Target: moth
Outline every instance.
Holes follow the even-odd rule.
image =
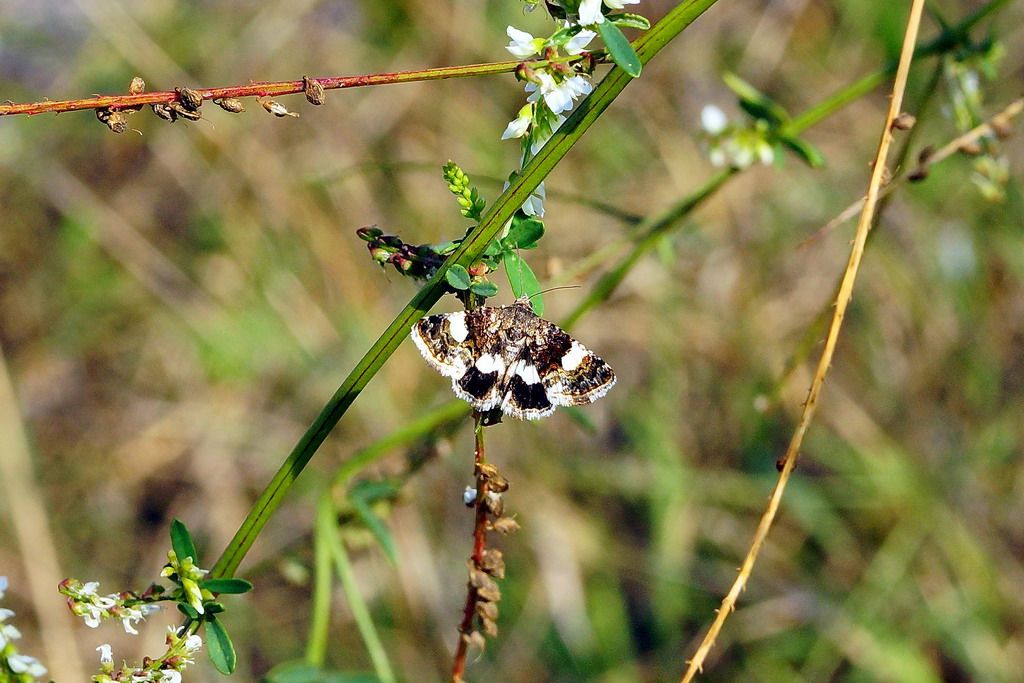
[[[442,375],[451,378],[453,393],[482,412],[498,409],[514,418],[531,420],[551,415],[557,406],[586,405],[605,395],[616,382],[616,376],[608,364],[556,325],[534,314],[528,297],[524,295],[510,305],[428,316],[416,322],[411,333],[413,340],[427,362]]]

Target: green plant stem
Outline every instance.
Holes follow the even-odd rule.
[[[314,538],[314,586],[312,600],[312,615],[305,655],[306,662],[317,667],[325,665],[331,607],[331,556],[327,534],[331,532],[331,525],[323,523],[322,514],[324,505],[322,501],[319,506]],[[331,517],[327,517],[328,522],[333,521]],[[330,499],[327,503],[329,509]]]
[[[318,529],[318,539],[325,540],[355,622],[366,647],[378,677],[381,683],[395,683],[395,677],[388,658],[378,635],[367,606],[359,590],[352,565],[340,536],[334,517],[333,507],[329,499],[321,497],[318,507],[317,521]]]
[[[632,79],[620,69],[614,66],[609,72],[523,170],[521,174],[491,206],[483,218],[375,342],[344,381],[311,425],[261,494],[212,571],[214,577],[231,576],[304,467],[365,386],[406,338],[412,325],[428,311],[445,291],[445,274],[452,264],[467,266],[480,257],[518,207],[524,203],[536,187],[610,105]],[[637,53],[644,64],[717,0],[690,0],[675,7],[637,43]]]

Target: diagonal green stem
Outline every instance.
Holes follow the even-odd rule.
[[[362,390],[404,340],[413,324],[429,310],[445,291],[445,273],[452,264],[469,265],[480,256],[517,209],[630,82],[630,77],[618,67],[612,69],[523,170],[521,174],[494,203],[480,222],[387,328],[357,364],[302,437],[256,501],[237,532],[213,568],[212,577],[232,576],[251,546],[310,459]],[[713,4],[717,0],[690,0],[677,5],[636,44],[636,52],[645,64],[662,48]]]

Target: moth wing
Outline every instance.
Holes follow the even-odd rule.
[[[423,317],[411,329],[411,337],[424,358],[433,368],[446,377],[461,377],[472,364],[474,352],[473,339],[469,334],[469,320],[465,312],[456,312]]]
[[[549,329],[542,329],[540,335],[549,341],[533,352],[537,360],[538,371],[548,399],[553,406],[571,406],[588,404],[604,396],[617,380],[614,372],[606,362],[553,323],[542,321]]]

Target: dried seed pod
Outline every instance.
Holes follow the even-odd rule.
[[[233,113],[240,113],[245,111],[245,107],[241,100],[234,98],[218,98],[213,101],[216,104],[226,111]]]
[[[975,141],[963,142],[959,147],[957,151],[969,156],[977,156],[983,153],[983,147],[977,142]]]
[[[98,108],[96,112],[97,119],[103,123],[113,132],[119,134],[123,133],[128,129],[126,117],[123,112],[106,108]]]
[[[488,588],[492,587],[496,589],[497,585],[491,577],[485,572],[470,564],[469,571],[469,584],[473,587],[479,589]]]
[[[501,598],[500,590],[496,584],[492,584],[494,585],[477,588],[477,595],[480,600],[491,602],[499,602]]]
[[[177,87],[174,92],[178,95],[180,103],[188,110],[195,112],[199,110],[202,104],[203,99],[201,94],[196,90],[185,87]]]
[[[128,89],[129,94],[135,95],[143,93],[145,90],[146,85],[144,80],[140,76],[136,76],[131,79]]]
[[[491,528],[505,535],[513,533],[520,529],[520,525],[512,517],[501,517],[491,523]]]
[[[318,81],[307,76],[303,76],[303,87],[306,98],[312,105],[320,105],[324,104],[325,98],[325,89]]]
[[[278,117],[283,117],[287,116],[294,117],[299,117],[299,114],[288,110],[285,106],[271,99],[258,99],[258,100],[265,110]]]
[[[902,112],[894,119],[891,125],[894,130],[901,130],[903,131],[908,130],[914,126],[916,122],[916,117],[908,112]]]
[[[495,474],[489,478],[488,485],[489,489],[497,493],[502,493],[508,490],[509,486],[508,480],[496,471]]]
[[[489,491],[485,498],[485,505],[488,511],[497,518],[503,516],[504,508],[504,502],[501,496],[501,494]]]
[[[170,122],[173,122],[177,120],[177,115],[176,111],[166,104],[159,103],[151,105],[151,106],[154,113],[160,118]]]
[[[482,624],[485,635],[492,638],[496,638],[498,634],[498,628],[495,622],[491,620],[487,619],[481,619]]]
[[[171,102],[168,106],[176,115],[182,118],[193,121],[197,121],[202,119],[202,115],[197,111],[189,109],[182,102]]]
[[[488,574],[499,579],[504,578],[505,574],[505,565],[501,551],[496,549],[487,549],[484,553],[481,562],[481,569]]]
[[[482,620],[496,621],[499,616],[499,610],[497,604],[490,602],[478,602],[476,606],[476,612]]]
[[[470,646],[472,646],[482,651],[486,646],[486,641],[483,635],[478,631],[474,631],[470,633],[462,635],[462,639]]]

